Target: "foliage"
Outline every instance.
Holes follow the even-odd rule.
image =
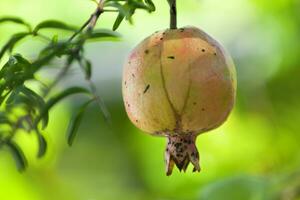
[[[0,147],[6,146],[11,152],[20,171],[24,170],[27,165],[27,160],[22,150],[14,140],[14,136],[21,130],[37,136],[39,143],[39,150],[36,157],[42,157],[46,152],[47,146],[47,142],[44,136],[43,131],[48,125],[50,110],[64,99],[75,94],[83,94],[87,97],[87,101],[80,107],[78,112],[70,121],[68,132],[68,142],[70,146],[73,143],[76,132],[79,126],[84,112],[86,108],[91,102],[96,101],[100,107],[105,118],[109,120],[109,114],[100,98],[95,92],[95,87],[91,80],[92,72],[92,63],[85,57],[84,50],[86,41],[93,39],[103,38],[114,39],[120,37],[115,31],[124,19],[132,23],[132,17],[137,9],[141,9],[151,12],[155,11],[155,6],[151,0],[100,0],[97,4],[97,9],[80,29],[61,21],[53,20],[46,20],[33,27],[22,19],[15,17],[4,17],[0,18],[0,24],[7,23],[12,23],[26,27],[25,31],[13,34],[0,51],[0,60],[3,59],[5,54],[10,54],[9,60],[0,69]],[[64,89],[57,94],[51,96],[51,91],[56,85],[67,73],[73,64],[78,64],[83,72],[90,87],[89,89],[76,86],[76,85]],[[33,60],[29,60],[14,51],[19,42],[26,39],[31,39],[37,37],[45,41],[45,46],[39,53],[38,57]],[[61,67],[61,71],[49,86],[42,83],[36,78],[36,74],[42,70],[55,59],[60,59],[65,60],[65,65]],[[99,16],[107,12],[116,12],[117,16],[113,24],[113,31],[104,29],[94,29]],[[59,30],[68,31],[71,36],[67,39],[59,39],[54,32],[54,30]],[[39,91],[33,89],[28,86],[28,82],[37,82],[43,89]],[[53,29],[53,36],[48,38],[40,32],[45,29]]]

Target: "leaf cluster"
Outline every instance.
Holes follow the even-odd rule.
[[[155,6],[151,0],[108,0],[97,2],[97,10],[81,28],[69,24],[62,21],[54,20],[50,20],[42,21],[34,27],[22,19],[17,17],[4,17],[0,18],[0,24],[9,23],[25,27],[24,31],[12,34],[4,44],[0,50],[0,61],[4,59],[6,54],[9,55],[9,59],[0,68],[0,148],[5,147],[9,149],[16,162],[17,167],[21,171],[25,169],[27,165],[27,160],[23,150],[14,138],[16,134],[20,133],[36,134],[39,148],[37,153],[37,157],[41,157],[45,155],[47,148],[47,141],[44,136],[44,129],[48,126],[50,112],[53,107],[60,103],[64,99],[76,94],[82,94],[86,96],[87,100],[79,107],[70,121],[67,132],[68,144],[72,145],[78,128],[84,113],[89,104],[96,101],[101,109],[105,118],[109,119],[109,114],[104,105],[103,101],[96,93],[94,85],[91,79],[92,75],[92,63],[85,55],[85,45],[87,41],[101,41],[105,39],[113,40],[117,39],[121,36],[114,31],[120,26],[121,22],[125,19],[132,23],[132,17],[137,9],[141,9],[150,12],[155,11]],[[75,84],[68,88],[64,88],[59,92],[52,94],[52,90],[65,76],[71,67],[77,64],[80,68],[90,88],[79,87]],[[33,38],[40,38],[45,42],[44,46],[35,58],[30,60],[14,51],[15,47],[23,40],[30,42]],[[42,83],[38,78],[38,73],[56,59],[64,60],[65,65],[61,66],[61,70],[50,84]],[[101,14],[112,11],[117,13],[116,19],[113,21],[112,30],[104,29],[95,29],[93,20],[96,21]],[[62,30],[68,33],[71,37],[59,39],[55,31],[57,30]],[[42,34],[44,29],[51,29],[54,34],[50,36]],[[40,89],[34,89],[30,87],[32,81],[40,85]]]

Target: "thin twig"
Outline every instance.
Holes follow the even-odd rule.
[[[73,34],[68,40],[70,42],[79,34],[83,31],[90,22],[92,18],[93,15],[91,15],[89,19],[82,25],[80,29]]]
[[[103,6],[104,0],[99,0],[99,3],[96,10],[90,17],[81,27],[81,28],[72,35],[68,40],[68,42],[71,42],[78,34],[82,33],[85,28],[88,27],[88,28],[86,31],[87,34],[91,33],[95,26],[100,16],[104,11],[103,10]],[[48,95],[52,88],[56,86],[62,79],[67,73],[71,65],[71,64],[66,63],[66,64],[62,69],[53,82],[46,91],[44,95],[44,97]],[[82,45],[84,44],[85,40],[86,39],[81,39],[81,40],[77,47],[74,48],[75,55],[76,53],[77,55]]]

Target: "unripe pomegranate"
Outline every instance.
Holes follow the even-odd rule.
[[[139,44],[131,53],[124,67],[123,80],[123,97],[127,113],[131,121],[139,128],[153,135],[164,136],[168,138],[167,146],[165,151],[166,171],[167,175],[171,175],[174,164],[181,170],[186,171],[189,161],[194,165],[194,171],[200,171],[199,160],[199,155],[195,143],[197,135],[213,129],[219,126],[225,121],[233,107],[235,99],[236,87],[236,77],[234,65],[229,55],[225,53],[221,45],[200,29],[193,27],[186,27],[179,29],[170,29],[154,33]]]

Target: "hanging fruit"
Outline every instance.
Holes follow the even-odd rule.
[[[123,96],[126,110],[129,117],[133,124],[142,130],[153,135],[167,137],[167,145],[165,153],[166,170],[166,174],[170,175],[175,164],[180,170],[186,171],[188,165],[191,161],[194,167],[193,171],[200,171],[199,158],[199,154],[195,145],[196,137],[200,134],[216,128],[222,124],[227,118],[234,105],[236,90],[236,77],[234,65],[229,55],[223,50],[222,46],[206,33],[195,27],[176,28],[176,18],[173,17],[176,12],[175,4],[170,3],[171,9],[171,28],[166,30],[156,32],[144,40],[132,51],[124,67],[123,80]]]

